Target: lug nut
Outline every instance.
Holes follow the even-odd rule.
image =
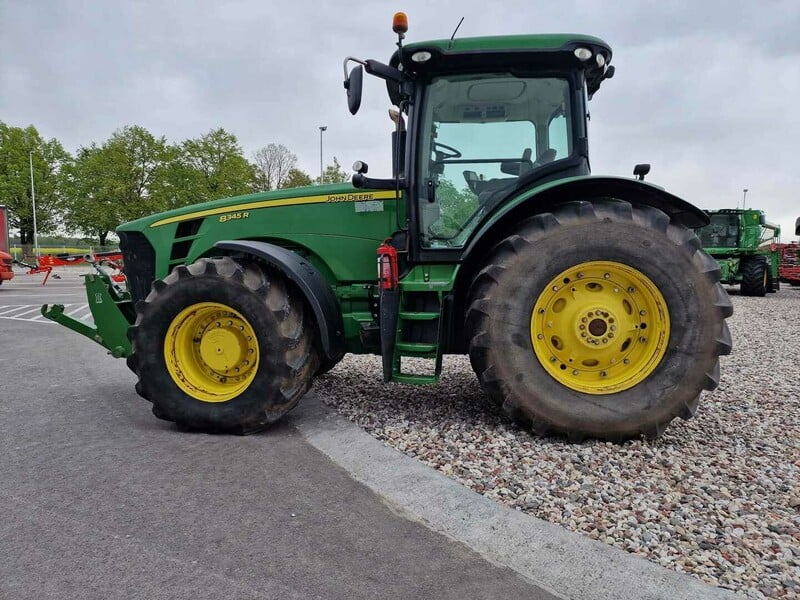
[[[544,334],[538,334],[537,337],[537,339],[542,340],[544,336],[542,335]]]
[[[573,370],[572,373],[573,375],[577,376],[579,373],[579,371],[577,370]]]
[[[635,288],[631,286],[627,288],[628,293],[633,293],[635,292]]]
[[[642,310],[639,311],[639,313],[641,316],[645,316],[646,315],[646,311],[642,309]]]
[[[577,272],[577,276],[580,280],[581,279],[584,277],[583,273],[579,272],[578,274]]]
[[[600,374],[601,377],[606,377],[607,375],[606,371],[601,371]]]
[[[608,279],[610,278],[610,274],[608,273],[604,273],[603,277],[604,279]]]
[[[552,362],[556,362],[556,357],[552,356],[551,355],[550,361]]]
[[[626,358],[623,361],[624,364],[628,365],[630,362],[630,360]]]

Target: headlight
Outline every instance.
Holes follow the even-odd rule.
[[[583,47],[579,47],[574,50],[574,54],[579,60],[584,61],[589,60],[592,56],[592,52],[590,49]]]
[[[420,51],[415,53],[411,56],[411,60],[418,63],[422,63],[427,61],[431,59],[432,55],[429,51]]]

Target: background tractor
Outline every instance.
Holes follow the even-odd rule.
[[[706,211],[710,219],[709,224],[697,230],[704,250],[716,259],[720,266],[722,283],[730,285],[740,285],[740,293],[745,296],[760,296],[779,290],[779,273],[780,253],[777,248],[781,228],[767,222],[763,211],[752,209],[722,209]]]
[[[406,16],[399,12],[392,27],[400,39],[389,63],[351,58],[345,59],[345,86],[351,113],[359,110],[364,72],[385,80],[393,109],[393,177],[369,178],[367,164],[357,161],[351,184],[319,186],[255,194],[181,208],[122,225],[119,230],[128,291],[117,289],[101,274],[87,275],[86,286],[97,329],[73,321],[59,306],[43,307],[44,315],[89,336],[126,361],[137,377],[136,391],[152,403],[155,416],[197,429],[242,434],[262,430],[294,407],[318,375],[330,369],[348,352],[381,354],[385,382],[436,384],[445,354],[468,354],[484,391],[518,421],[536,433],[620,440],[641,434],[657,438],[674,417],[692,417],[702,391],[714,389],[719,380],[719,355],[729,353],[732,341],[725,321],[733,305],[719,282],[719,266],[703,250],[692,230],[709,222],[705,213],[661,188],[636,179],[590,176],[587,132],[588,102],[613,72],[611,47],[596,37],[572,34],[528,35],[440,40],[403,45]],[[409,369],[409,358],[423,359],[429,370]],[[647,165],[634,170],[643,178]]]

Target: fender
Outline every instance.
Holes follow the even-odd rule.
[[[710,222],[705,212],[686,201],[653,184],[633,179],[608,176],[580,176],[546,183],[526,190],[515,198],[506,201],[493,208],[483,219],[472,238],[466,253],[497,223],[510,217],[518,218],[546,211],[560,203],[576,200],[589,200],[595,198],[611,198],[628,201],[632,204],[647,205],[665,212],[672,220],[690,228],[702,227]]]
[[[265,242],[249,240],[218,241],[213,247],[223,250],[241,253],[256,257],[280,271],[299,288],[314,313],[320,337],[321,348],[325,356],[323,363],[335,363],[345,354],[342,318],[334,292],[328,282],[312,264],[299,255],[279,246]]]
[[[472,236],[464,252],[465,261],[475,248],[485,246],[487,239],[501,237],[496,233],[508,229],[502,225],[515,224],[528,216],[548,211],[555,205],[574,200],[589,200],[595,198],[612,198],[627,201],[635,205],[648,205],[663,211],[674,221],[690,228],[702,227],[710,222],[705,212],[686,201],[666,191],[662,188],[642,181],[626,178],[606,176],[580,176],[550,182],[528,189],[516,197],[498,204],[485,215]]]

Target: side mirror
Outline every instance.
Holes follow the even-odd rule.
[[[347,98],[348,108],[353,116],[359,111],[362,96],[363,76],[363,67],[359,65],[352,69],[349,75],[345,81],[344,86],[347,91]]]
[[[633,171],[634,176],[636,176],[638,180],[643,181],[645,177],[650,171],[651,165],[649,164],[636,164]]]

